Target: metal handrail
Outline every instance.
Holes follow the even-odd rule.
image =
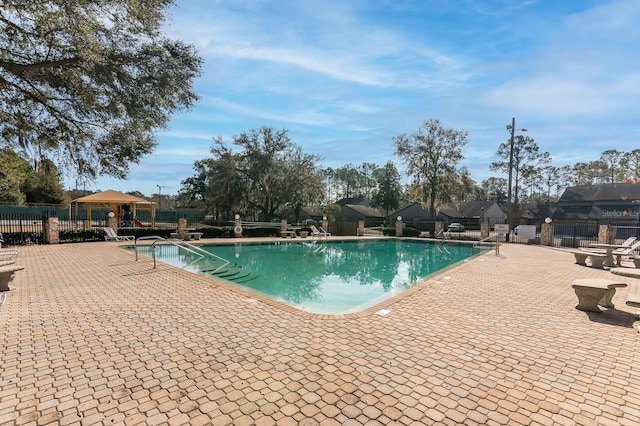
[[[216,258],[224,263],[214,271],[217,271],[230,263],[229,261],[215,254],[205,250],[200,247],[190,244],[182,240],[172,238],[168,239],[155,235],[153,236],[146,236],[136,239],[134,243],[134,248],[136,257],[136,261],[138,261],[138,249],[137,242],[140,240],[155,240],[151,245],[152,249],[152,257],[154,265],[153,267],[155,270],[157,265],[156,261],[155,248],[157,242],[166,243],[172,245],[203,258],[206,256]]]
[[[472,247],[472,253],[475,253],[475,251],[477,247],[480,243],[483,243],[488,241],[494,238],[496,239],[496,243],[498,243],[497,237],[497,233],[496,235],[490,235],[487,237],[485,237],[485,238],[475,242],[474,243]]]

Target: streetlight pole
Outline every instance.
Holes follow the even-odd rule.
[[[162,209],[161,208],[161,189],[166,186],[162,186],[158,184],[156,185],[158,188],[158,210]]]
[[[511,203],[512,192],[513,170],[514,141],[515,131],[515,118],[512,118],[512,124],[505,127],[510,131],[510,149],[509,153],[508,176],[508,187],[507,210],[507,223],[509,227],[509,230],[506,236],[506,241],[510,240],[512,214],[511,213],[512,208]],[[527,131],[527,129],[523,128],[517,130],[521,131]]]

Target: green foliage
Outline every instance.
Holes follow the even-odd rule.
[[[385,211],[385,216],[389,215],[390,210],[397,209],[400,205],[401,190],[400,175],[393,162],[389,161],[384,167],[375,169],[373,173],[373,176],[377,183],[377,189],[374,193],[371,202],[371,207],[382,207]]]
[[[445,188],[446,177],[457,176],[456,165],[463,159],[462,148],[467,144],[467,132],[459,130],[445,128],[439,120],[433,119],[424,122],[422,126],[410,136],[404,134],[398,135],[394,139],[396,154],[400,156],[406,165],[408,174],[412,176],[420,189],[423,201],[429,200],[431,214],[434,215],[437,200],[449,198],[448,194],[442,194]]]
[[[514,137],[513,149],[511,149],[511,141],[510,139],[503,143],[498,147],[497,155],[503,159],[490,164],[490,170],[495,171],[502,171],[508,175],[511,156],[513,159],[511,166],[512,172],[513,186],[515,205],[519,204],[520,192],[524,182],[538,182],[541,180],[536,178],[542,168],[551,162],[551,158],[549,152],[541,152],[539,147],[533,138],[527,137],[520,135]]]
[[[104,231],[100,229],[92,229],[88,230],[63,230],[59,231],[59,238],[61,243],[72,242],[99,241],[104,241]]]
[[[2,149],[0,152],[0,202],[11,203],[21,205],[26,202],[26,196],[22,190],[26,181],[34,174],[30,164],[12,151],[7,149]]]
[[[408,227],[403,227],[403,237],[418,237],[420,234],[422,232],[415,228],[406,226]],[[384,236],[396,236],[396,231],[395,227],[386,227],[382,229],[382,232]]]
[[[57,168],[54,163],[48,160],[39,161],[37,170],[28,177],[23,187],[23,191],[26,195],[27,201],[29,203],[62,204],[66,200],[64,189],[61,184]]]
[[[192,88],[193,79],[200,74],[201,61],[191,46],[163,37],[160,33],[165,11],[174,0],[105,0],[90,2],[83,0],[14,0],[0,8],[0,84],[3,90],[0,100],[0,139],[16,151],[40,160],[50,158],[65,169],[90,178],[103,174],[125,177],[131,163],[136,163],[155,147],[154,131],[166,125],[172,113],[192,105],[197,98]]]
[[[273,227],[244,227],[242,233],[243,237],[276,237],[280,235],[280,229]]]
[[[258,211],[264,220],[270,220],[276,212],[288,207],[298,211],[303,206],[318,200],[322,193],[321,176],[316,164],[320,157],[303,153],[300,147],[291,141],[285,128],[279,131],[269,127],[263,127],[234,137],[234,143],[241,151],[235,152],[224,144],[220,138],[216,138],[216,144],[211,150],[213,157],[196,162],[194,166],[197,175],[182,182],[183,186],[181,193],[183,198],[200,199],[207,207],[208,212],[219,218],[231,218],[236,212],[248,218]]]

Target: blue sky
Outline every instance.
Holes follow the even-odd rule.
[[[203,75],[194,85],[201,99],[193,109],[175,115],[168,129],[158,132],[158,150],[133,167],[128,180],[100,178],[85,189],[100,190],[140,191],[144,194],[177,194],[182,180],[193,175],[193,162],[208,156],[215,135],[230,144],[233,136],[264,125],[289,130],[290,137],[307,152],[323,156],[322,166],[336,168],[346,164],[374,163],[380,166],[393,159],[402,172],[402,162],[394,155],[393,136],[412,133],[428,119],[440,119],[446,127],[469,131],[462,163],[477,183],[495,174],[488,170],[499,144],[510,138],[505,126],[515,117],[517,128],[526,127],[541,149],[550,153],[556,166],[597,159],[606,148],[627,151],[640,147],[640,2],[636,0],[528,0],[518,1],[496,0],[301,0],[297,1],[241,0],[177,0],[167,19],[166,34],[195,45],[204,60]]]

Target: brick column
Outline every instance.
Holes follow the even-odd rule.
[[[541,226],[541,231],[540,244],[546,246],[554,246],[554,228],[553,223],[549,222],[550,223],[543,223]]]
[[[402,217],[400,216],[398,216],[396,220],[395,228],[396,232],[396,237],[402,237],[403,235],[403,224]]]
[[[490,232],[490,222],[488,221],[482,221],[480,224],[481,235],[481,239],[484,239],[488,237]]]
[[[234,218],[234,236],[237,238],[243,237],[242,236],[243,231],[242,226],[242,222],[240,217],[237,213]]]
[[[43,239],[45,243],[52,244],[60,244],[59,233],[59,225],[58,218],[51,218],[43,219]]]
[[[603,244],[612,244],[615,242],[616,234],[616,228],[608,225],[600,225],[598,235],[598,243]]]

